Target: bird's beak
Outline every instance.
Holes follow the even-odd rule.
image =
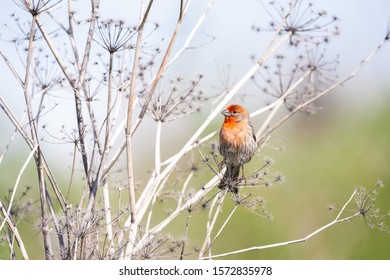
[[[230,116],[231,115],[229,111],[227,109],[221,112],[221,114],[222,114],[226,117]]]

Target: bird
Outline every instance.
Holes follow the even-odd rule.
[[[224,115],[224,121],[219,132],[219,151],[223,158],[222,164],[226,165],[226,169],[222,179],[219,185],[219,189],[224,189],[228,188],[228,190],[234,193],[238,193],[238,180],[240,169],[243,169],[244,164],[248,163],[254,155],[257,147],[256,137],[254,131],[254,129],[250,121],[250,117],[248,111],[240,105],[233,104],[228,106],[225,110],[220,113]]]

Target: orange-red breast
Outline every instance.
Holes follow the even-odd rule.
[[[225,116],[219,135],[219,150],[224,159],[223,162],[226,167],[225,173],[219,185],[219,189],[225,189],[227,186],[231,192],[237,193],[238,191],[237,185],[240,168],[243,168],[244,164],[250,161],[254,154],[257,146],[256,142],[256,138],[253,127],[250,122],[250,117],[248,111],[240,105],[230,105],[221,113]]]

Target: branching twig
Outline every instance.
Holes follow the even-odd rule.
[[[28,254],[25,247],[22,239],[16,227],[13,223],[9,214],[9,209],[8,212],[0,199],[0,210],[4,217],[4,222],[7,222],[8,225],[15,237],[20,248],[22,255],[25,260],[29,260]]]
[[[138,71],[140,51],[142,42],[142,37],[145,23],[151,9],[154,0],[149,0],[149,3],[144,13],[141,6],[141,20],[138,29],[137,39],[133,61],[133,66],[132,71],[128,105],[127,110],[126,125],[125,130],[127,158],[126,162],[127,164],[127,179],[129,192],[130,210],[130,219],[131,223],[130,232],[130,239],[131,241],[126,251],[126,255],[131,256],[132,249],[132,245],[135,241],[137,226],[137,217],[135,195],[135,191],[133,169],[132,139],[132,134],[131,132],[133,128],[132,123],[134,104],[136,83],[136,79]]]
[[[10,200],[8,205],[8,209],[7,216],[10,215],[10,212],[12,208],[14,199],[18,188],[20,179],[26,168],[32,157],[35,153],[38,148],[38,146],[35,146],[30,153],[23,165],[17,176],[15,184],[13,188]],[[2,230],[6,220],[4,220],[2,224],[0,226],[0,232]]]
[[[206,236],[202,247],[200,251],[199,256],[201,257],[206,253],[206,249],[209,255],[211,254],[211,234],[222,208],[223,202],[227,193],[227,187],[225,190],[221,191],[219,196],[216,196],[211,205],[211,207],[209,213],[209,218],[207,223],[207,227]],[[213,219],[212,220],[210,224],[210,219],[213,212],[212,209],[214,208],[215,204],[217,204],[217,208],[215,211]]]
[[[259,246],[255,246],[230,252],[213,255],[204,257],[202,256],[198,257],[201,259],[213,259],[237,254],[256,250],[260,250],[277,247],[289,245],[304,242],[308,240],[315,235],[336,224],[350,220],[361,215],[360,211],[356,213],[345,218],[340,219],[340,217],[344,211],[346,207],[351,201],[355,195],[357,190],[355,190],[347,201],[342,208],[335,219],[331,222],[309,234],[306,237],[299,239],[283,242],[267,245]]]
[[[345,84],[348,81],[353,78],[362,70],[364,66],[370,62],[373,57],[380,51],[387,41],[386,37],[376,48],[376,49],[369,54],[367,58],[362,61],[352,73],[339,81],[333,84],[328,88],[319,93],[310,99],[299,105],[287,114],[271,127],[262,135],[267,135],[271,133],[290,118],[296,113],[314,102],[320,98],[328,94],[338,87]]]

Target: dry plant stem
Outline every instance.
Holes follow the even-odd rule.
[[[108,85],[107,102],[106,115],[106,119],[104,145],[103,151],[101,155],[99,166],[96,172],[96,175],[94,185],[98,186],[100,181],[104,182],[103,183],[103,196],[105,212],[107,236],[109,243],[112,244],[112,227],[111,218],[110,201],[107,181],[105,176],[100,180],[100,171],[105,161],[106,155],[108,154],[110,137],[111,125],[111,115],[112,107],[111,103],[112,95],[112,79],[113,61],[114,53],[110,51],[109,58]],[[114,252],[114,249],[111,245],[110,251],[111,256]],[[100,140],[96,139],[94,140],[97,142]]]
[[[190,48],[190,44],[193,38],[198,31],[198,30],[203,23],[206,18],[208,13],[212,6],[216,1],[214,0],[209,0],[208,3],[206,10],[203,13],[189,34],[184,44],[180,50],[178,50],[171,60],[168,62],[165,68],[166,69],[176,61],[186,50]],[[187,3],[187,9],[189,5]],[[186,11],[184,11],[185,15]]]
[[[157,176],[159,176],[160,172],[161,164],[161,134],[162,122],[159,120],[157,120],[156,124],[156,128],[155,147],[155,171]]]
[[[46,192],[45,180],[43,164],[42,159],[42,153],[40,148],[39,143],[36,126],[36,121],[33,114],[30,90],[29,89],[31,70],[30,70],[33,58],[34,41],[35,27],[35,21],[36,15],[31,22],[30,34],[27,55],[25,78],[23,84],[23,90],[25,98],[28,120],[29,118],[29,124],[31,131],[32,142],[37,146],[37,152],[35,158],[37,168],[38,176],[38,181],[40,197],[41,215],[42,220],[41,223],[41,228],[43,237],[44,249],[46,259],[52,259],[53,255],[48,222],[49,222],[47,205]]]
[[[181,0],[180,5],[180,12],[178,21],[174,32],[172,36],[167,49],[161,63],[155,79],[153,80],[151,88],[148,92],[148,96],[146,101],[136,122],[132,130],[135,131],[142,120],[145,114],[149,103],[157,87],[159,81],[165,69],[166,64],[175,42],[180,28],[181,26],[184,15],[183,0]],[[141,220],[145,213],[147,208],[142,208],[140,212],[137,208],[138,219]],[[149,185],[156,190],[158,187],[159,177],[161,176],[156,176],[156,181],[152,184]],[[148,202],[142,205],[149,205],[153,199],[154,195],[152,195],[146,198]],[[152,0],[150,1],[149,6],[145,14],[145,19],[148,13],[148,9],[150,8]],[[133,78],[130,85],[131,89],[134,83],[133,82]],[[151,191],[145,188],[144,193]],[[186,6],[188,7],[190,1],[187,1]],[[141,30],[141,26],[143,27],[144,20],[140,25]],[[142,195],[141,196],[140,200],[146,197]],[[133,246],[131,241],[128,245]],[[126,133],[130,135],[130,130]],[[138,40],[139,36],[137,39],[137,46],[138,44]],[[134,238],[129,240],[136,240]],[[133,75],[135,70],[133,69]],[[130,255],[127,252],[126,255]],[[135,207],[135,200],[134,205]]]
[[[108,244],[109,242],[109,247],[108,258],[111,259],[114,254],[115,250],[113,244],[113,232],[112,228],[111,211],[110,202],[109,191],[109,187],[106,179],[104,179],[103,184],[103,196],[104,208],[106,224],[107,240]]]
[[[200,190],[193,196],[184,204],[179,208],[172,212],[167,218],[151,229],[146,233],[143,236],[137,243],[134,248],[142,248],[142,244],[146,244],[150,239],[152,234],[157,234],[162,230],[172,221],[183,211],[195,204],[199,202],[207,193],[211,191],[217,182],[220,178],[218,175],[216,175]]]
[[[338,223],[348,221],[352,219],[361,215],[361,213],[357,212],[354,214],[344,218],[340,219],[340,218],[346,207],[351,201],[356,194],[357,190],[355,190],[347,201],[342,208],[335,219],[331,222],[316,230],[303,238],[289,241],[260,246],[256,246],[243,249],[211,256],[204,257],[200,257],[200,259],[211,259],[223,257],[231,255],[235,255],[237,254],[255,250],[259,250],[289,245],[304,242],[308,240],[312,237],[330,227]]]
[[[80,148],[82,155],[85,173],[90,191],[91,191],[89,204],[87,210],[91,211],[94,204],[96,194],[98,185],[98,176],[93,183],[93,186],[90,177],[90,170],[88,170],[88,160],[87,153],[85,145],[85,134],[84,127],[85,129],[84,121],[82,115],[80,95],[79,91],[83,86],[85,82],[85,79],[88,68],[88,64],[90,61],[90,56],[94,34],[95,26],[99,10],[100,0],[91,0],[91,15],[89,23],[89,29],[84,52],[78,80],[76,87],[71,84],[74,89],[77,87],[78,91],[75,91],[75,95],[76,113],[79,131],[80,144]],[[94,116],[92,111],[91,122],[94,123]],[[96,137],[97,144],[99,144],[98,138]],[[94,125],[92,129],[95,129]]]
[[[118,100],[118,95],[116,95],[114,104],[112,106],[111,129],[110,136],[108,144],[108,153],[111,152],[113,146],[118,138],[119,137],[123,135],[123,130],[125,122],[125,119],[123,118],[120,119],[120,122],[117,126],[117,120],[120,118],[118,117],[121,112],[122,106],[116,106],[117,98]],[[114,127],[117,127],[116,131],[113,131]],[[107,166],[107,162],[105,162],[104,166]],[[105,177],[102,173],[102,178]],[[108,162],[108,157],[107,160]]]
[[[336,88],[344,84],[348,81],[353,78],[363,69],[365,65],[369,63],[374,56],[380,51],[387,41],[385,38],[377,47],[377,48],[370,53],[367,58],[363,60],[351,74],[338,82],[334,84],[327,89],[321,92],[312,98],[303,103],[299,105],[286,115],[270,128],[268,129],[264,135],[267,135],[271,133],[277,128],[285,122],[297,112],[302,109],[309,105],[318,99],[326,95],[331,92]]]
[[[93,191],[93,187],[90,178],[89,173],[89,169],[88,154],[86,149],[85,136],[85,125],[82,113],[82,107],[80,95],[80,87],[75,83],[62,60],[61,59],[54,45],[49,36],[43,27],[42,23],[40,21],[38,16],[34,16],[34,22],[36,22],[39,29],[47,44],[56,60],[56,61],[72,88],[74,93],[76,113],[81,153],[83,162],[84,171],[91,191]]]
[[[112,81],[113,59],[114,53],[110,53],[109,65],[108,80],[108,92],[107,99],[106,126],[105,137],[103,153],[101,161],[103,162],[104,156],[107,152],[108,153],[110,137],[111,125],[111,115],[112,107],[111,109],[112,97]]]
[[[34,149],[35,146],[33,142],[27,134],[20,122],[18,121],[8,106],[0,96],[0,107],[11,121],[27,144],[28,145],[30,149]],[[65,200],[51,171],[43,157],[44,163],[43,161],[45,172],[47,175],[52,186],[58,201],[59,201],[60,205],[63,210],[65,209]]]
[[[190,33],[186,40],[184,45],[165,66],[165,70],[179,58],[182,53],[186,50],[190,48],[190,46],[189,45],[195,35],[205,19],[211,7],[215,2],[216,1],[210,0],[207,8],[198,21]],[[104,168],[103,173],[104,174],[108,173],[108,172],[112,167],[122,153],[125,148],[126,143],[124,141],[123,143],[108,165]],[[183,13],[186,14],[186,10],[187,10],[189,6],[189,2],[187,2]],[[121,83],[123,84],[122,88],[125,89],[129,86],[125,83]],[[157,77],[157,76],[156,76],[152,78],[151,82],[152,84]],[[135,132],[135,128],[133,128],[131,133]],[[167,164],[162,164],[165,165]]]
[[[89,100],[87,94],[88,91],[85,88],[86,87],[85,82],[85,78],[87,71],[89,61],[93,38],[94,38],[94,31],[97,18],[99,7],[100,0],[91,0],[92,10],[91,15],[89,21],[90,22],[89,27],[88,35],[85,47],[82,64],[79,68],[78,84],[80,88],[84,88],[84,90],[86,100]],[[89,101],[87,101],[87,107],[94,137],[94,144],[96,144],[101,155],[103,153],[101,144],[100,143],[97,130],[97,124],[96,124],[94,112],[92,108],[92,103]],[[74,55],[78,66],[80,63],[78,60],[78,53],[77,49],[74,49]],[[68,2],[72,2],[71,0]],[[71,20],[71,18],[68,19]]]
[[[84,52],[83,56],[83,60],[81,66],[81,71],[79,75],[79,85],[83,85],[85,81],[85,76],[87,72],[88,68],[88,64],[90,61],[90,54],[92,46],[92,42],[94,37],[94,33],[96,21],[99,10],[99,8],[100,0],[91,0],[91,6],[92,4],[91,11],[92,9],[91,14],[88,34]]]
[[[159,69],[155,78],[152,82],[151,88],[148,92],[148,97],[134,126],[132,131],[135,131],[143,119],[144,116],[148,107],[148,105],[157,87],[159,81],[162,75],[165,70],[166,64],[175,42],[184,16],[183,4],[183,0],[181,0],[180,5],[180,12],[178,21],[174,32],[172,36],[167,49],[160,65]],[[153,200],[155,192],[158,188],[160,181],[161,183],[160,176],[160,153],[159,149],[160,141],[158,143],[156,140],[156,146],[155,150],[156,152],[155,159],[156,171],[155,169],[156,177],[153,176],[153,181],[150,181],[151,184],[148,183],[138,202],[146,200],[146,202],[139,205],[146,207],[137,208],[138,218],[140,221],[146,212],[147,208]],[[158,129],[155,137],[160,137],[161,129],[161,125],[156,128]],[[187,1],[186,6],[188,8],[190,1]],[[152,191],[151,195],[147,196],[146,194],[151,192]],[[133,84],[133,79],[131,85]]]
[[[311,70],[307,70],[305,74],[298,79],[291,87],[276,100],[272,109],[270,113],[267,117],[258,131],[256,135],[256,139],[260,139],[260,137],[265,130],[269,125],[271,121],[277,112],[283,104],[288,95],[290,94],[313,72]]]
[[[148,6],[143,14],[143,1],[141,7],[141,19],[140,24],[138,28],[137,38],[134,55],[130,87],[128,104],[127,111],[127,117],[125,130],[127,158],[127,172],[128,178],[127,178],[129,194],[130,208],[130,222],[131,222],[129,234],[130,242],[126,249],[126,255],[131,257],[132,247],[136,238],[138,225],[137,224],[137,217],[135,197],[135,190],[133,174],[133,165],[132,142],[132,118],[134,106],[136,83],[137,76],[139,63],[140,52],[142,43],[142,37],[145,23],[148,16],[154,0],[150,0]]]
[[[5,148],[0,156],[0,166],[1,164],[3,159],[9,148],[14,141],[16,135],[18,131],[15,127],[14,131],[11,136]],[[23,120],[24,116],[24,114],[22,118]],[[1,104],[0,107],[1,109]]]
[[[181,49],[177,51],[177,52],[170,61],[166,63],[165,70],[169,68],[185,51],[191,48],[190,45],[191,41],[198,31],[200,27],[204,21],[211,7],[216,1],[214,0],[210,0],[206,9],[198,20],[197,22],[189,34],[184,44]],[[191,1],[187,1],[183,10],[182,14],[184,15],[186,14],[189,7]],[[153,84],[156,79],[157,79],[157,75],[150,80],[149,84]],[[128,83],[123,84],[123,88],[127,88],[128,87]]]
[[[45,256],[47,260],[51,260],[54,256],[53,254],[50,236],[49,220],[48,209],[48,199],[46,189],[45,179],[43,166],[42,161],[42,154],[38,146],[38,157],[37,161],[38,171],[38,177],[40,196],[41,212],[42,220],[41,227],[42,233],[44,240],[44,248]]]
[[[99,134],[97,126],[97,123],[94,110],[93,107],[92,101],[89,99],[85,89],[85,94],[86,104],[89,116],[91,126],[93,135],[94,142],[93,145],[96,145],[96,149],[95,146],[92,150],[92,154],[90,158],[90,162],[94,162],[93,161],[95,150],[102,156],[104,147],[103,149],[101,142],[99,138]]]
[[[66,259],[66,254],[63,253],[66,251],[65,247],[65,243],[64,238],[65,232],[63,232],[59,224],[57,219],[55,210],[51,199],[47,190],[46,188],[46,195],[48,203],[48,208],[52,217],[51,220],[53,223],[57,234],[58,242],[59,240],[61,258],[64,259]]]
[[[78,236],[75,240],[74,247],[73,256],[73,260],[77,260],[77,253],[78,249],[77,251],[79,240]]]
[[[73,89],[77,122],[81,154],[83,163],[84,171],[87,181],[90,192],[89,199],[89,203],[84,218],[85,225],[88,225],[94,205],[95,201],[95,197],[97,192],[98,180],[92,180],[90,173],[89,167],[88,154],[85,141],[85,123],[83,118],[81,97],[80,95],[81,85],[85,76],[87,65],[87,59],[89,55],[90,48],[91,47],[87,45],[90,44],[93,37],[88,39],[84,58],[80,75],[79,81],[76,83],[68,71],[64,63],[61,59],[51,39],[43,27],[42,23],[40,21],[38,16],[35,16],[34,19],[46,43],[50,49],[58,65],[62,71],[72,88]],[[97,7],[94,7],[95,4],[93,4],[92,13],[97,12]],[[90,27],[94,25],[94,20],[91,21]],[[93,36],[93,32],[89,35]],[[98,3],[94,1],[93,3]]]
[[[184,183],[181,191],[179,195],[177,206],[176,210],[180,208],[182,205],[183,198],[184,196],[190,181],[194,175],[196,173],[193,171],[191,171],[187,177]]]
[[[25,77],[23,83],[23,89],[27,114],[29,122],[31,137],[32,141],[35,147],[38,143],[37,137],[36,124],[34,118],[34,113],[33,115],[31,104],[32,106],[32,99],[30,94],[29,89],[31,70],[31,65],[33,58],[34,40],[35,22],[34,19],[31,23],[30,32],[29,42],[27,54],[26,68]],[[39,156],[37,155],[36,159]]]
[[[19,132],[30,148],[30,149],[35,151],[38,144],[34,144],[34,140],[29,137],[20,122],[16,118],[8,106],[0,96],[0,106],[7,116],[11,121]],[[46,173],[52,186],[56,196],[63,210],[65,209],[65,200],[57,184],[55,179],[42,154],[40,154],[41,162]],[[24,96],[29,95],[27,86],[25,86],[26,82],[22,82],[20,78],[6,57],[0,52],[3,58],[6,62],[11,71],[15,77],[20,83],[26,95]],[[28,102],[27,106],[31,112],[32,109],[30,107],[32,102]],[[38,152],[36,151],[35,159],[39,156]],[[26,75],[27,83],[28,85],[28,78]],[[26,71],[30,68],[26,67]],[[29,99],[29,97],[26,98]]]
[[[198,257],[202,257],[206,252],[206,249],[208,254],[211,254],[211,236],[212,230],[213,230],[217,219],[222,208],[223,202],[225,198],[227,193],[227,189],[223,190],[225,191],[219,192],[221,193],[217,196],[216,196],[211,205],[209,213],[209,218],[207,224],[207,230],[205,239],[201,250]],[[214,214],[214,216],[210,224],[210,221],[214,206],[217,204],[217,208]]]
[[[185,154],[190,151],[196,147],[201,145],[202,144],[206,142],[216,135],[220,131],[218,130],[215,131],[208,134],[208,135],[197,141],[191,145],[190,144],[185,152],[184,150],[184,154]],[[175,154],[160,164],[163,166],[164,166],[168,165],[171,161],[175,160],[177,154]]]
[[[160,194],[160,193],[164,187],[166,182],[168,179],[168,177],[166,177],[162,183],[161,183],[159,187],[155,192],[153,189],[153,193],[150,195],[153,195],[153,201],[152,199],[150,210],[148,215],[147,222],[145,229],[145,232],[147,232],[149,231],[150,223],[153,212],[154,207],[157,199]]]
[[[74,175],[75,167],[75,165],[77,149],[77,144],[75,143],[74,142],[73,157],[71,169],[70,181],[69,183],[68,190],[66,196],[66,201],[68,202],[70,191],[71,193],[71,189]]]
[[[76,42],[74,38],[73,27],[73,17],[74,13],[72,7],[73,0],[68,0],[68,28],[66,31],[68,34],[72,48],[74,56],[76,63],[77,69],[78,67],[79,73],[81,70],[81,66],[79,60],[79,56]]]
[[[8,59],[3,53],[3,51],[2,53],[0,49],[0,54],[10,70],[14,76],[17,80],[20,85],[23,86],[23,82],[19,75],[18,75],[16,71]]]
[[[159,82],[165,70],[165,68],[174,45],[184,17],[184,12],[183,1],[185,0],[180,0],[180,8],[179,17],[177,22],[176,27],[170,41],[155,78],[152,83],[151,87],[148,91],[148,95],[144,105],[143,105],[142,109],[134,126],[135,131],[143,119],[148,107],[149,103],[150,102]],[[187,0],[186,6],[188,7],[189,4],[191,0]]]
[[[168,177],[166,177],[164,181],[161,183],[159,188],[154,194],[153,201],[152,199],[150,210],[148,215],[146,224],[145,228],[145,232],[148,232],[150,227],[151,218],[152,218],[153,211],[157,198],[164,186]],[[178,205],[176,209],[176,210],[179,209],[182,203],[183,197],[190,181],[194,174],[194,173],[195,172],[191,171],[184,183],[180,195],[179,193]],[[191,208],[191,206],[188,206],[188,208]]]
[[[191,216],[192,211],[188,211],[188,215],[186,221],[185,230],[182,243],[182,247],[180,256],[180,260],[183,260],[185,247],[186,242],[188,234],[188,233],[190,222],[192,215]]]
[[[210,247],[212,246],[220,235],[227,224],[228,223],[235,212],[239,205],[240,204],[236,204],[233,208],[226,220],[224,222],[220,229],[215,236],[211,243],[210,242]]]
[[[15,184],[13,188],[13,189],[10,200],[8,205],[8,209],[7,216],[9,216],[13,205],[13,203],[16,193],[19,183],[20,179],[32,157],[35,153],[38,148],[36,145],[35,147],[30,153],[23,165],[17,176]],[[0,233],[5,223],[5,221],[4,219],[2,223],[0,226]]]
[[[14,236],[15,237],[19,247],[24,260],[29,260],[29,258],[22,239],[16,227],[13,223],[10,216],[9,215],[9,210],[7,211],[5,207],[1,201],[0,202],[0,210],[4,217],[4,222],[8,222],[7,223]]]
[[[213,202],[211,203],[208,215],[208,217],[206,225],[206,236],[204,240],[204,242],[199,255],[203,255],[205,252],[207,246],[208,252],[208,254],[211,254],[211,249],[209,246],[211,242],[211,229],[210,231],[211,225],[211,221],[214,208],[220,196],[220,194],[217,196],[215,196]],[[217,211],[214,213],[217,214],[218,212],[218,208]]]

